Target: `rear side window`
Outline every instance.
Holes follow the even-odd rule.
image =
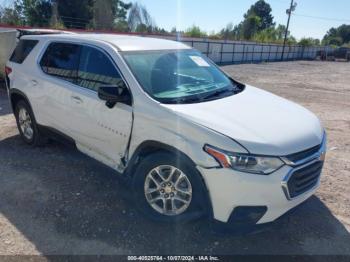
[[[97,91],[100,86],[112,85],[114,86],[125,87],[124,83],[119,73],[114,65],[108,57],[101,51],[95,48],[87,46],[83,46],[81,52],[79,69],[78,74],[78,85],[92,90]]]
[[[16,63],[22,64],[26,58],[37,44],[39,42],[36,40],[20,40],[10,58],[10,61]]]
[[[50,75],[70,82],[75,83],[77,79],[77,74],[79,62],[80,51],[81,47],[79,45],[66,43],[51,43],[48,47],[43,56],[40,62],[40,66],[44,72]]]

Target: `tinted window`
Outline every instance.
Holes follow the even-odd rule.
[[[10,58],[11,63],[12,62],[19,63],[19,64],[23,63],[26,58],[36,45],[39,42],[36,40],[20,40]]]
[[[94,48],[90,47],[84,46],[81,51],[81,55],[79,68],[78,75],[78,80],[77,84],[83,87],[93,90],[97,91],[100,86],[107,85],[113,85],[123,87],[125,86],[123,81],[121,77],[116,68],[109,58],[102,52]]]
[[[76,83],[78,65],[79,65],[80,46],[79,45],[63,43],[54,43],[50,44],[42,58],[40,64],[44,72],[50,75],[72,82]]]

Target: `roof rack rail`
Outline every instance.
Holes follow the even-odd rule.
[[[74,33],[66,31],[53,29],[17,29],[18,33],[17,39],[18,38],[19,40],[22,36],[31,35],[44,35],[61,34],[74,34]]]

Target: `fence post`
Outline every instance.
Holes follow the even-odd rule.
[[[242,56],[241,63],[243,63],[245,59],[245,48],[246,44],[244,42],[243,47],[243,52]]]
[[[207,56],[209,57],[210,43],[208,40],[207,45]]]
[[[223,63],[223,49],[224,43],[221,43],[221,50],[220,54],[221,52],[220,59],[220,63]]]
[[[253,47],[251,59],[251,63],[255,62],[254,61],[255,51],[255,44],[253,44]]]
[[[268,59],[268,63],[270,60],[271,48],[271,44],[269,44],[269,48]]]
[[[261,53],[260,62],[262,62],[263,55],[264,45],[262,44],[260,44],[261,48]]]
[[[304,59],[304,48],[302,45],[301,50],[301,59]]]
[[[233,47],[232,52],[232,63],[234,63],[235,49],[235,45],[237,44],[233,43],[232,46]]]

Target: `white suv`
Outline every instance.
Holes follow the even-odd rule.
[[[95,34],[27,36],[22,38],[6,67],[6,80],[10,99],[21,136],[27,144],[35,146],[43,142],[49,135],[59,135],[74,143],[79,150],[113,168],[123,176],[129,178],[137,205],[148,217],[168,222],[181,221],[207,215],[219,221],[241,225],[262,224],[276,219],[311,196],[318,186],[325,155],[326,135],[317,117],[303,107],[255,87],[244,85],[232,79],[201,53],[181,43],[166,40],[138,37]]]

